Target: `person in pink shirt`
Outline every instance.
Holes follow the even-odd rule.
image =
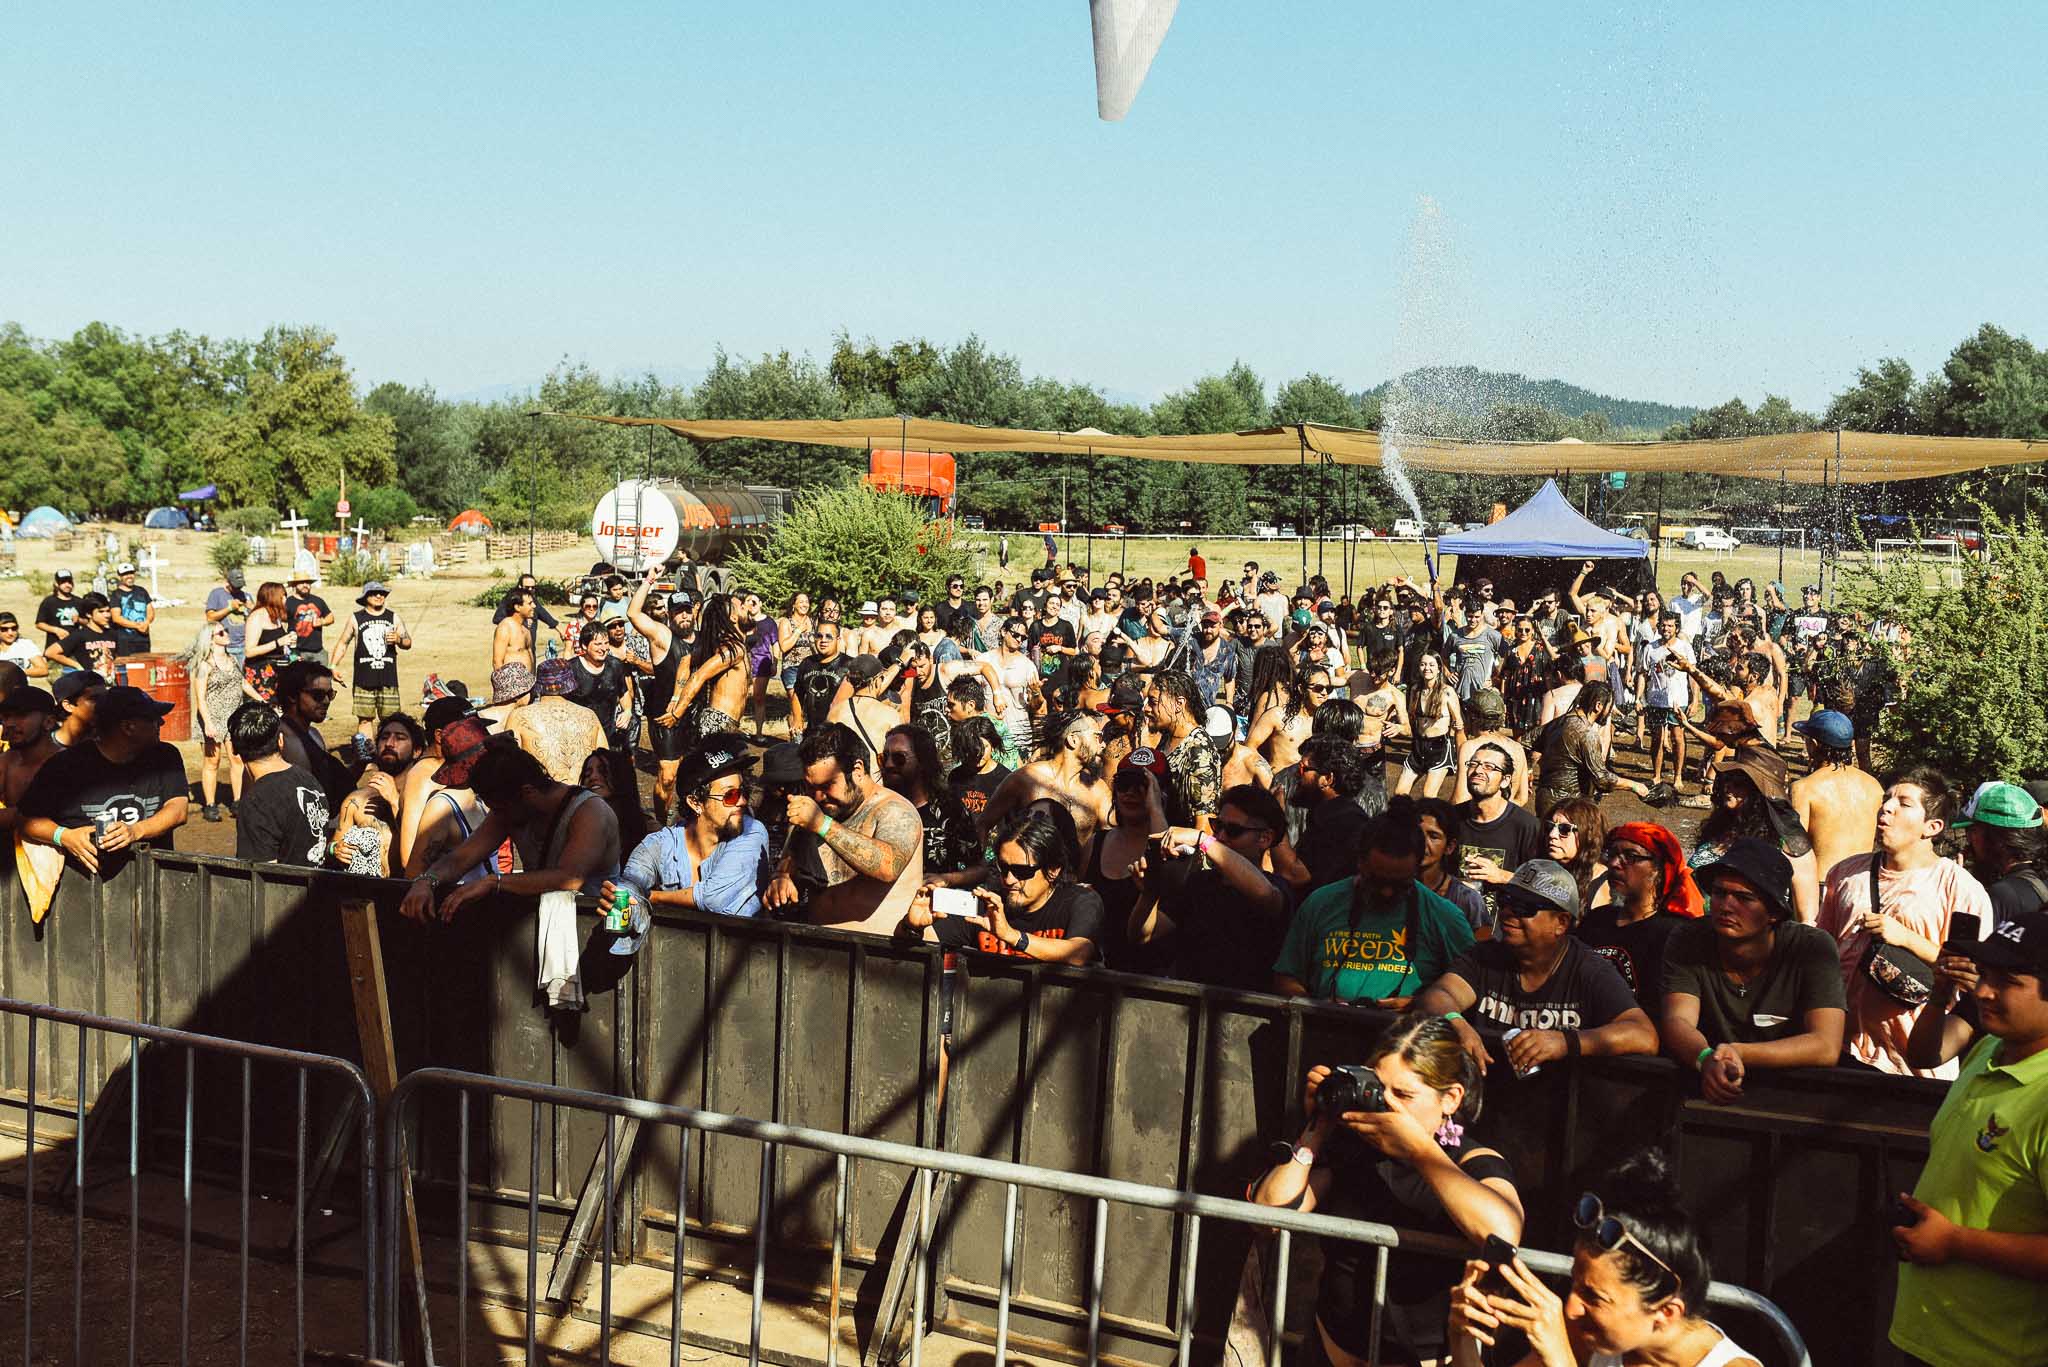
[[[1976,940],[1993,930],[1990,900],[1984,887],[1959,864],[1936,853],[1935,841],[1947,825],[1953,798],[1943,778],[1929,770],[1910,770],[1890,783],[1876,821],[1876,848],[1869,854],[1854,855],[1835,864],[1826,876],[1818,925],[1837,939],[1844,974],[1848,1011],[1844,1057],[1884,1072],[1953,1079],[1958,1066],[1952,1061],[1935,1069],[1915,1069],[1906,1062],[1908,1037],[1924,1006],[1903,1005],[1874,980],[1865,962],[1875,937],[1931,966],[1956,929],[1954,919],[1960,912],[1976,918],[1974,935],[1964,922],[1963,933]],[[1872,907],[1872,860],[1877,860],[1877,907]]]

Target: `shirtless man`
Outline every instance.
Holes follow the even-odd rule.
[[[1228,708],[1220,704],[1208,708],[1205,720],[1205,731],[1217,749],[1222,765],[1221,783],[1224,791],[1246,783],[1271,791],[1274,779],[1272,767],[1260,753],[1248,744],[1235,739],[1235,716]]]
[[[656,724],[676,727],[698,702],[696,718],[681,727],[686,748],[705,735],[738,732],[751,687],[750,646],[738,604],[731,595],[715,595],[705,603],[691,655],[691,668],[686,682],[679,678],[672,699]]]
[[[984,835],[1014,811],[1041,797],[1060,800],[1073,817],[1080,846],[1085,849],[1096,831],[1110,822],[1112,811],[1111,789],[1101,773],[1105,753],[1102,718],[1096,714],[1076,713],[1050,720],[1045,727],[1045,758],[1032,761],[1016,771],[994,792],[978,822]]]
[[[521,663],[530,671],[536,667],[535,644],[537,597],[532,589],[516,588],[507,596],[509,612],[494,630],[492,646],[492,669],[496,670],[510,663]]]
[[[1366,669],[1352,675],[1352,698],[1365,715],[1356,744],[1376,763],[1385,764],[1385,743],[1388,736],[1406,734],[1409,724],[1404,696],[1397,684],[1401,655],[1397,648],[1382,646],[1369,657]]]
[[[795,905],[801,898],[795,875],[799,854],[809,852],[824,868],[825,886],[811,894],[805,917],[810,923],[886,935],[893,932],[923,881],[922,824],[912,803],[879,783],[873,758],[850,729],[834,722],[810,727],[800,745],[806,788],[789,796],[787,814],[792,834],[779,867],[762,900],[771,911]]]
[[[689,651],[673,625],[678,596],[663,592],[659,612],[648,612],[648,600],[656,575],[651,571],[640,580],[628,602],[624,620],[647,641],[653,666],[643,686],[646,713],[651,720],[665,715],[675,693],[679,667]],[[656,724],[648,726],[649,747],[657,761],[654,785],[655,810],[664,813],[671,811],[678,768],[687,748],[681,726]]]
[[[1526,750],[1515,737],[1507,722],[1505,699],[1494,689],[1484,689],[1475,693],[1463,710],[1467,721],[1467,738],[1461,747],[1456,762],[1457,776],[1452,801],[1455,806],[1471,799],[1466,776],[1466,763],[1475,750],[1484,745],[1503,750],[1512,761],[1513,770],[1502,793],[1512,804],[1526,808],[1529,804],[1529,763]]]
[[[56,718],[54,698],[40,689],[21,688],[0,700],[0,736],[7,743],[7,752],[0,756],[0,842],[11,844],[20,820],[19,802],[31,782],[43,765],[62,750],[51,735]]]
[[[1824,884],[1830,870],[1843,859],[1870,851],[1885,789],[1873,776],[1853,764],[1854,726],[1845,714],[1824,710],[1791,728],[1804,737],[1812,772],[1791,785],[1790,802],[1812,841],[1817,873]]]
[[[1572,608],[1584,617],[1586,631],[1593,637],[1596,653],[1608,663],[1610,679],[1625,678],[1632,650],[1625,625],[1619,617],[1610,611],[1610,604],[1605,592],[1598,590],[1582,597],[1579,591],[1594,568],[1594,561],[1584,561],[1569,591]]]
[[[1311,735],[1314,709],[1331,697],[1331,676],[1326,668],[1315,668],[1304,671],[1299,685],[1287,702],[1269,707],[1251,723],[1245,743],[1260,751],[1275,771],[1299,762],[1301,746]]]

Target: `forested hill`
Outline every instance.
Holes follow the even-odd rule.
[[[1613,428],[1658,432],[1689,419],[1697,410],[1693,407],[1611,397],[1559,380],[1534,380],[1519,374],[1486,371],[1470,366],[1417,368],[1400,377],[1402,388],[1431,407],[1470,419],[1481,419],[1500,404],[1523,404],[1547,409],[1570,418],[1597,411],[1605,414]],[[1360,396],[1361,400],[1384,401],[1395,382],[1388,381]]]

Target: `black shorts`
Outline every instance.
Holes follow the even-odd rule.
[[[682,720],[673,725],[661,725],[650,715],[647,730],[650,749],[657,760],[674,762],[681,759],[689,747],[685,735],[686,726]]]

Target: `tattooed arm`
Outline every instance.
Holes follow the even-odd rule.
[[[922,823],[914,808],[905,800],[883,802],[876,816],[872,833],[855,830],[851,825],[834,820],[827,826],[827,817],[812,798],[800,793],[789,798],[787,813],[792,825],[821,834],[824,843],[861,876],[887,883],[898,877],[922,844]]]

